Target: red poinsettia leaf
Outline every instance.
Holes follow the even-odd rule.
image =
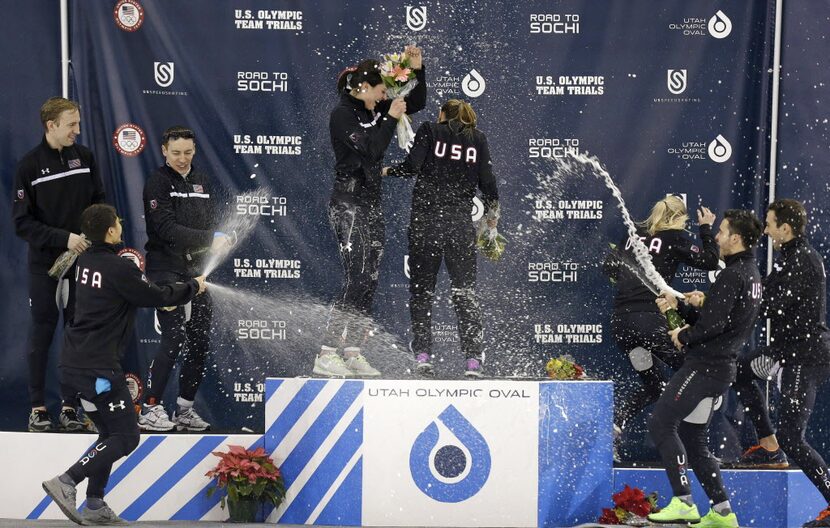
[[[235,455],[240,456],[244,456],[247,454],[247,450],[244,447],[236,445],[228,445],[229,451],[229,453]]]

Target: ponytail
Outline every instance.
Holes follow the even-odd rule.
[[[345,68],[338,76],[337,85],[337,89],[338,93],[350,92],[350,91],[358,88],[365,82],[372,86],[376,86],[383,82],[380,72],[378,61],[373,59],[367,59],[360,62],[358,65]]]
[[[672,195],[657,202],[652,209],[649,218],[638,224],[647,230],[650,235],[653,235],[660,231],[675,229],[683,229],[689,218],[687,212],[686,206],[682,199],[676,196]]]
[[[451,99],[446,102],[441,108],[449,127],[456,133],[472,133],[472,130],[476,128],[477,120],[477,116],[471,105],[463,100]]]

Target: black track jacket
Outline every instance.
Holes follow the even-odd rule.
[[[750,335],[761,308],[762,298],[762,283],[755,259],[750,250],[726,257],[726,267],[712,286],[700,311],[683,303],[679,303],[679,310],[684,319],[693,326],[679,333],[678,338],[683,345],[686,353],[685,363],[704,371],[708,376],[730,383],[735,380],[737,357]]]
[[[355,98],[347,93],[342,93],[338,104],[330,115],[330,136],[336,160],[335,165],[336,176],[332,200],[369,206],[378,206],[381,198],[381,166],[385,151],[394,135],[397,122],[395,118],[387,116],[392,100],[382,101],[376,105],[374,112],[368,110],[362,101]],[[424,109],[426,102],[426,85],[424,68],[415,71],[418,84],[405,98],[408,116]]]
[[[80,234],[80,215],[87,207],[105,200],[104,189],[91,151],[82,145],[76,144],[59,151],[50,147],[44,136],[40,144],[25,155],[17,165],[14,187],[13,218],[16,234],[28,242],[28,261],[32,271],[45,274],[58,256],[66,250],[70,233]]]
[[[148,281],[145,276],[132,261],[118,256],[114,245],[96,242],[86,251],[79,256],[76,267],[76,304],[74,321],[66,329],[60,363],[61,367],[121,370],[121,357],[132,334],[136,307],[150,307],[184,305],[198,293],[198,283],[194,278],[182,284],[158,286]]]

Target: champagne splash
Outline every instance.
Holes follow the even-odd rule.
[[[315,357],[320,349],[326,325],[332,312],[331,305],[302,293],[280,291],[262,295],[253,292],[208,282],[208,292],[214,300],[214,326],[235,334],[226,350],[220,370],[240,370],[240,376],[249,375],[258,380],[270,376],[295,376],[310,375]],[[397,336],[387,331],[368,316],[356,319],[350,330],[369,336],[361,346],[361,352],[373,366],[379,369],[385,378],[414,377],[415,359]]]
[[[215,231],[223,233],[231,238],[234,246],[242,242],[253,232],[259,219],[258,215],[238,215],[234,204],[230,204],[229,208],[221,212],[222,216]],[[229,256],[230,250],[214,251],[209,249],[209,254],[203,272],[204,276],[208,276]],[[236,202],[247,203],[267,203],[269,194],[265,188],[258,188],[239,195]]]
[[[563,172],[575,174],[579,173],[579,168],[585,168],[604,181],[605,185],[609,188],[618,202],[618,207],[621,212],[623,221],[626,225],[628,234],[632,244],[634,255],[644,272],[645,278],[661,292],[667,292],[679,298],[684,298],[683,294],[669,286],[655,268],[647,248],[638,235],[636,226],[630,215],[620,191],[609,174],[595,156],[589,156],[580,152],[567,152],[565,156],[558,161]]]

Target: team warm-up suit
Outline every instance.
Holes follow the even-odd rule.
[[[635,391],[618,396],[615,407],[615,424],[622,427],[633,417],[658,399],[668,381],[660,365],[654,362],[655,357],[673,369],[678,369],[684,358],[675,349],[668,336],[666,320],[655,305],[655,296],[625,263],[638,269],[631,240],[626,236],[605,261],[604,267],[607,274],[616,281],[617,292],[614,299],[612,321],[612,332],[619,350],[628,356],[642,383]],[[701,269],[714,270],[718,268],[719,254],[710,224],[702,224],[699,228],[701,246],[696,245],[683,230],[676,229],[659,231],[653,235],[642,229],[637,234],[648,249],[655,268],[667,283],[672,283],[679,266],[685,264]]]
[[[726,266],[710,290],[705,303],[700,311],[681,303],[679,307],[681,314],[691,327],[679,333],[678,338],[684,347],[685,361],[672,378],[657,402],[649,422],[650,433],[660,453],[675,496],[691,495],[687,469],[692,468],[709,498],[716,504],[729,500],[722,481],[718,461],[709,453],[707,431],[716,399],[724,393],[735,379],[737,357],[750,335],[761,307],[762,289],[759,271],[751,250],[726,257]]]
[[[339,103],[330,115],[330,136],[336,160],[334,189],[328,206],[329,220],[337,240],[344,274],[344,283],[342,292],[336,301],[328,324],[325,344],[337,347],[345,333],[345,347],[359,346],[364,337],[363,333],[347,330],[352,316],[369,314],[378,282],[378,275],[385,242],[385,227],[381,205],[382,185],[381,171],[384,154],[395,132],[397,120],[387,114],[392,100],[379,101],[373,112],[367,109],[362,101],[342,92]],[[405,99],[409,115],[424,109],[426,99],[426,83],[423,69],[415,70],[418,83]]]
[[[76,273],[76,307],[75,318],[66,329],[60,364],[62,382],[79,397],[83,406],[97,427],[100,435],[94,446],[71,467],[67,472],[76,484],[89,477],[87,497],[103,498],[112,464],[135,449],[139,441],[136,414],[121,366],[122,355],[132,335],[136,307],[151,307],[183,304],[192,299],[200,289],[196,280],[188,280],[182,284],[155,285],[149,281],[132,261],[117,256],[116,247],[107,243],[96,242],[78,258]]]
[[[818,389],[830,375],[830,334],[826,322],[826,276],[822,258],[803,236],[783,244],[772,271],[764,280],[764,299],[761,316],[771,318],[770,348],[759,351],[778,361],[783,369],[779,410],[778,440],[782,449],[803,471],[830,503],[830,475],[826,461],[806,442],[805,434]],[[735,389],[761,439],[776,433],[770,420],[768,411],[750,365],[751,357],[739,363]]]
[[[32,407],[44,406],[45,400],[44,390],[49,349],[59,317],[59,309],[56,302],[58,282],[47,274],[57,257],[66,251],[70,233],[80,234],[80,214],[90,205],[103,202],[105,197],[102,183],[92,154],[87,148],[77,144],[58,150],[52,148],[44,137],[41,143],[22,158],[17,167],[15,177],[13,217],[17,235],[28,242],[29,288],[30,307],[32,318],[28,345],[29,392]],[[74,307],[74,281],[69,280],[74,270],[70,269],[62,288],[68,288],[68,293],[62,297],[66,302],[64,309],[64,325],[72,320]],[[67,391],[62,390],[61,395],[67,405],[74,406]]]
[[[437,276],[443,259],[450,275],[453,306],[457,315],[463,352],[467,358],[481,359],[482,337],[481,313],[475,293],[476,269],[475,229],[471,219],[473,200],[478,189],[483,193],[486,211],[498,205],[498,191],[492,167],[487,139],[483,133],[475,129],[461,131],[459,122],[432,123],[427,121],[418,128],[414,145],[404,163],[390,168],[388,175],[407,177],[417,175],[413,196],[409,232],[410,304],[413,338],[412,349],[415,354],[431,353],[432,341],[431,315]]]
[[[159,285],[186,281],[202,274],[207,252],[213,242],[217,225],[215,198],[211,194],[210,178],[194,165],[188,175],[183,176],[166,164],[156,170],[146,182],[143,197],[148,240],[145,246],[147,253],[147,276]],[[156,405],[161,401],[171,372],[180,353],[185,352],[179,378],[179,394],[184,400],[193,401],[204,374],[205,362],[210,343],[212,303],[208,292],[193,299],[190,306],[178,306],[173,311],[157,310],[157,316],[162,332],[161,345],[151,365],[147,383],[146,402]]]

